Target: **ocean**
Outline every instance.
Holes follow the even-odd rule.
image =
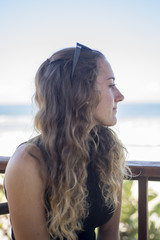
[[[118,119],[117,124],[113,128],[116,132],[118,136],[122,141],[128,151],[127,160],[157,161],[160,161],[160,103],[119,103],[118,107],[117,118]],[[33,127],[33,123],[34,115],[36,111],[31,105],[0,105],[0,156],[11,156],[15,150],[18,145],[35,136],[35,133]]]

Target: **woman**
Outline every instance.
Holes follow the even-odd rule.
[[[76,48],[69,48],[61,50],[55,53],[41,65],[36,75],[35,83],[36,87],[35,100],[39,109],[35,117],[35,127],[38,133],[37,137],[19,146],[9,162],[6,170],[5,179],[5,185],[7,196],[13,231],[13,239],[20,240],[47,240],[51,239],[84,240],[92,240],[96,239],[94,230],[98,226],[98,240],[119,240],[119,224],[121,205],[121,194],[123,177],[126,173],[126,169],[124,161],[124,148],[113,131],[108,127],[115,125],[116,121],[117,103],[125,99],[115,85],[115,77],[110,65],[102,53],[79,44],[78,43]]]

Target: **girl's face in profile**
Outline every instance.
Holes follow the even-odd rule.
[[[98,76],[96,80],[96,89],[98,90],[99,98],[99,102],[95,109],[93,114],[95,120],[95,124],[99,124],[107,126],[112,126],[116,124],[117,120],[116,116],[117,110],[117,104],[124,99],[124,97],[120,92],[116,86],[115,83],[115,79],[114,74],[110,65],[106,59],[100,59],[99,62],[99,71]]]

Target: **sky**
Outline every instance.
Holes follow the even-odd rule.
[[[80,0],[82,1],[73,0],[0,0],[0,32],[1,36],[0,41],[0,104],[18,104],[31,103],[31,99],[34,92],[34,80],[35,74],[40,64],[48,58],[51,54],[60,49],[67,47],[73,47],[79,42],[90,47],[101,51],[106,57],[112,66],[116,80],[117,85],[125,97],[125,102],[160,102],[160,4],[160,0]]]

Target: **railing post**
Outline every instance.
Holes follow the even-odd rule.
[[[0,203],[0,215],[7,214],[9,213],[8,204],[7,202],[3,203]]]
[[[140,177],[138,181],[139,188],[139,193],[138,210],[139,214],[138,215],[138,240],[147,240],[149,239],[148,228],[148,178],[146,177]]]

